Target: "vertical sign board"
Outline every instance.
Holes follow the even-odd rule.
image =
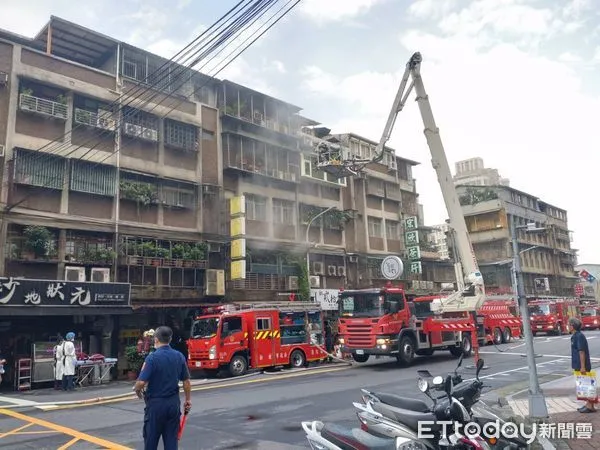
[[[408,258],[410,262],[409,273],[414,274],[422,274],[421,256],[419,242],[418,223],[418,219],[416,216],[412,216],[405,219],[404,223],[405,235],[405,244]]]
[[[245,197],[242,195],[230,199],[230,224],[231,248],[230,279],[234,281],[237,280],[242,280],[246,278],[246,243],[245,236],[246,232],[245,227],[246,224],[245,219]]]

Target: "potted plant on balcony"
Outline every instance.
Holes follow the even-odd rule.
[[[35,259],[43,258],[48,256],[53,247],[53,236],[48,228],[41,226],[29,226],[24,229],[25,246],[26,251],[31,252]]]

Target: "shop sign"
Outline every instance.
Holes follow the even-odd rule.
[[[311,294],[314,298],[315,302],[321,305],[322,310],[338,310],[338,306],[339,290],[335,289],[311,289]]]
[[[130,307],[131,284],[127,283],[110,283],[78,282],[59,280],[45,280],[18,278],[6,278],[0,277],[0,306],[37,306],[60,307]]]

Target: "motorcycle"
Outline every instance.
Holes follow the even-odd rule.
[[[426,378],[433,378],[431,388],[438,391],[443,389],[443,380],[441,376],[433,377],[428,371],[419,370],[419,389],[433,401],[433,407],[423,401],[399,396],[394,394],[378,393],[362,390],[364,404],[352,403],[359,410],[357,414],[363,430],[379,436],[393,437],[400,436],[412,438],[416,438],[419,424],[413,421],[403,422],[397,416],[397,410],[411,410],[418,414],[433,412],[439,420],[444,420],[444,412],[447,408],[449,400],[445,397],[432,397]],[[462,378],[457,372],[462,362],[462,357],[453,374],[448,375],[453,381],[458,381],[462,384],[453,388],[453,398],[459,401],[468,413],[470,422],[476,423],[482,428],[492,421],[502,427],[506,422],[492,412],[484,408],[474,406],[480,399],[482,390],[485,386],[478,377],[485,363],[480,359],[477,364],[476,379],[466,383],[462,383]],[[488,443],[493,450],[508,449],[512,450],[529,448],[526,439],[511,436],[510,438],[501,437],[488,439]],[[429,441],[429,448],[434,449],[435,439]],[[401,417],[406,420],[406,416]]]
[[[386,436],[376,436],[364,430],[357,428],[349,428],[317,421],[309,422],[302,422],[302,427],[305,431],[308,442],[313,450],[365,450],[370,449],[393,450],[426,450],[439,448],[446,450],[490,450],[489,445],[480,437],[471,438],[454,433],[444,437],[438,430],[431,438],[424,439],[417,436],[416,430],[420,422],[434,424],[440,420],[448,420],[465,423],[469,420],[469,414],[465,407],[452,395],[452,376],[448,376],[444,384],[447,400],[445,408],[436,408],[435,412],[418,412],[396,408],[395,417],[399,422],[407,424],[406,435]],[[424,380],[420,380],[421,390],[429,391],[429,384]]]

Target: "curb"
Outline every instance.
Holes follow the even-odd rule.
[[[33,402],[26,404],[12,404],[0,406],[0,409],[7,409],[30,408],[58,406],[81,405],[98,403],[115,400],[131,398],[133,399],[137,398],[136,394],[130,392],[107,396],[68,401],[48,402]],[[205,385],[216,384],[222,382],[226,382],[231,380],[213,380],[205,379],[203,380],[196,380],[191,382],[191,386],[194,387]],[[258,375],[260,374],[258,372],[248,374],[235,378],[235,380],[247,378]]]

